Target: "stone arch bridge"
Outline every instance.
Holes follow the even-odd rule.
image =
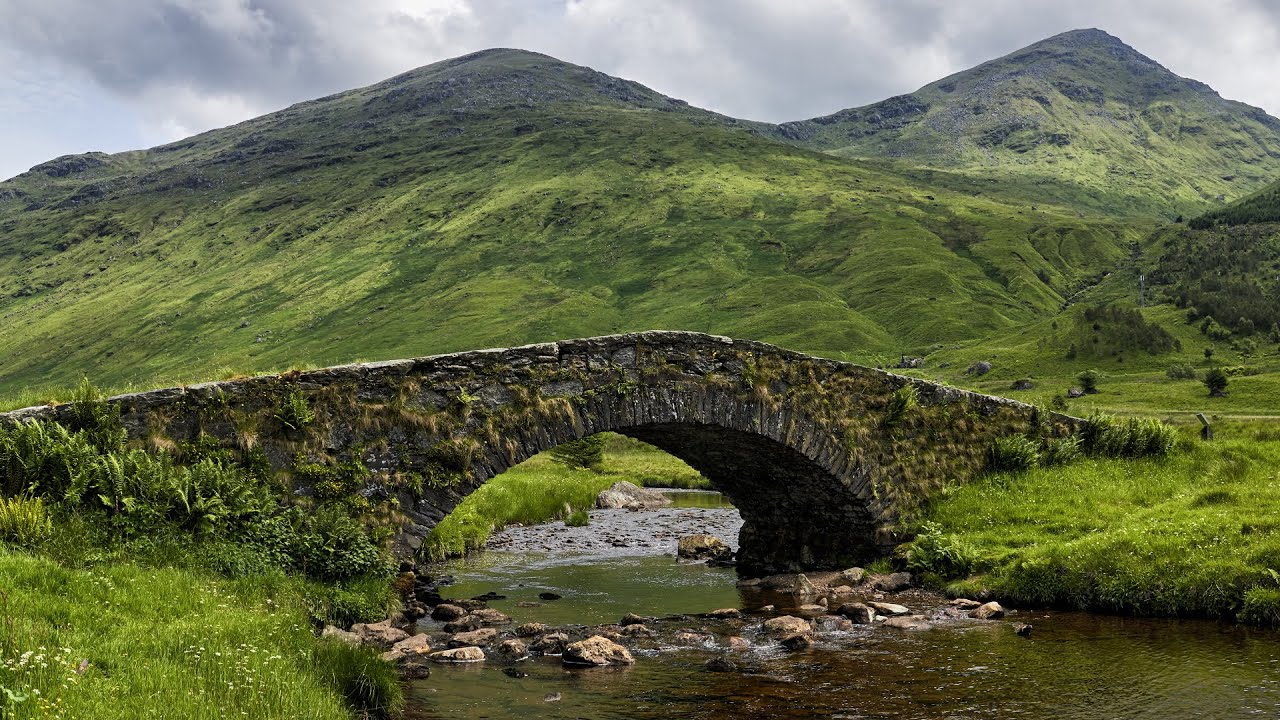
[[[739,569],[746,574],[849,567],[889,551],[921,503],[946,483],[967,480],[979,471],[995,437],[1029,431],[1068,434],[1077,421],[1014,401],[982,395],[848,363],[817,358],[757,342],[694,333],[662,331],[620,335],[329,368],[180,387],[113,397],[133,443],[155,447],[207,437],[229,447],[257,447],[301,496],[315,491],[293,472],[298,462],[335,466],[358,459],[367,470],[360,493],[387,500],[399,527],[398,550],[416,550],[428,532],[473,490],[502,471],[560,443],[610,430],[650,443],[688,462],[730,498],[745,520],[739,540]],[[0,419],[58,418],[67,407],[38,407],[12,412]]]

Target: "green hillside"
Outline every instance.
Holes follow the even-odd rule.
[[[1216,225],[1233,226],[1261,223],[1280,223],[1280,182],[1270,185],[1248,196],[1219,209],[1212,210],[1190,221],[1189,225],[1194,229],[1206,229]]]
[[[1102,30],[1077,30],[1052,37],[1006,56],[930,84],[913,93],[818,118],[780,125],[774,134],[794,143],[850,157],[890,158],[899,164],[959,171],[990,182],[1021,187],[1026,196],[1084,207],[1111,214],[1160,215],[1172,220],[1178,214],[1197,215],[1223,201],[1239,199],[1280,176],[1280,121],[1259,109],[1222,98],[1205,84],[1179,77]]]
[[[0,357],[6,358],[0,393],[74,383],[82,373],[110,387],[197,379],[287,366],[406,356],[630,330],[668,327],[725,333],[828,354],[888,352],[1001,333],[1058,310],[1064,298],[1124,256],[1145,228],[1044,203],[1034,210],[964,190],[926,187],[883,169],[788,146],[747,131],[760,129],[689,107],[639,86],[530,52],[481,52],[146,152],[59,158],[0,185]]]

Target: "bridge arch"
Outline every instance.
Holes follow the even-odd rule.
[[[332,368],[153,391],[114,398],[132,438],[140,440],[159,434],[174,440],[211,436],[228,445],[254,443],[278,470],[289,471],[300,458],[312,463],[359,459],[371,474],[365,489],[395,496],[400,512],[399,550],[414,552],[432,527],[484,482],[528,458],[561,443],[607,430],[646,441],[688,462],[731,499],[744,518],[738,559],[745,574],[846,567],[870,560],[892,548],[922,502],[942,485],[975,476],[995,436],[1024,432],[1037,423],[1056,433],[1069,433],[1073,418],[1041,416],[1033,407],[860,366],[807,356],[761,343],[686,332],[647,332]],[[59,408],[34,408],[9,414],[8,419],[58,415]],[[311,490],[298,482],[295,493]]]

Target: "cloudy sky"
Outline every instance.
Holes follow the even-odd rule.
[[[802,119],[908,92],[933,80],[1068,29],[1101,27],[1179,74],[1207,82],[1225,96],[1280,112],[1280,0],[647,0],[0,0],[0,179],[55,156],[92,150],[113,152],[148,147],[281,108],[295,102],[378,81],[409,69],[483,48],[502,46],[534,50],[641,82],[661,92],[733,116],[772,121]]]

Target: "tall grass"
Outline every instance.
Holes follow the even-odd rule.
[[[952,592],[972,592],[985,587],[1013,603],[1060,606],[1109,612],[1169,616],[1194,616],[1269,622],[1279,612],[1280,570],[1280,487],[1274,471],[1280,464],[1280,441],[1261,435],[1192,445],[1165,458],[1122,459],[1091,457],[1069,465],[1033,468],[1020,473],[995,473],[975,483],[952,489],[928,510],[934,533],[915,558],[927,561],[935,547],[962,547],[973,576],[951,586]],[[945,577],[956,567],[955,559],[935,552],[945,563],[934,570]]]

